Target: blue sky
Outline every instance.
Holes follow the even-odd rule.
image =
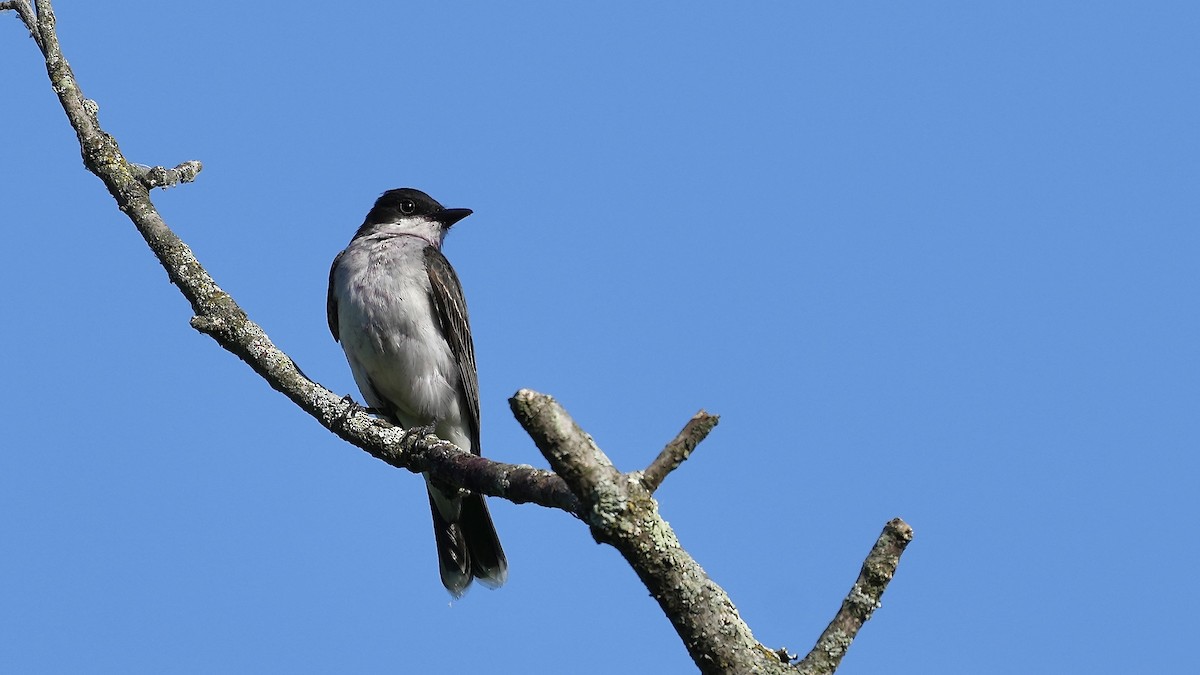
[[[382,190],[409,185],[476,213],[455,228],[445,248],[468,293],[479,361],[485,454],[505,461],[546,465],[508,413],[506,398],[523,386],[555,395],[623,470],[643,468],[699,407],[721,414],[723,423],[659,492],[662,511],[693,555],[727,591],[762,642],[805,652],[831,617],[885,521],[901,515],[917,532],[896,579],[839,672],[1188,672],[1193,666],[1200,367],[1197,349],[1200,8],[1193,3],[602,3],[358,3],[344,11],[332,5],[62,2],[56,2],[65,54],[129,159],[146,164],[206,163],[198,183],[154,195],[161,211],[217,280],[311,376],[340,394],[357,391],[323,316],[327,267]],[[0,18],[0,113],[6,132],[0,159],[5,376],[6,451],[0,454],[0,669],[9,672],[436,672],[450,663],[500,673],[693,672],[683,645],[625,563],[564,513],[491,502],[512,567],[508,586],[453,602],[439,584],[421,480],[386,466],[329,434],[187,323],[190,310],[97,179],[88,174],[32,44],[11,12]]]

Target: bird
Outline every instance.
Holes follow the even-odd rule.
[[[333,338],[341,345],[355,381],[369,408],[387,421],[407,429],[431,427],[438,437],[480,456],[480,403],[474,347],[462,285],[441,249],[448,229],[473,212],[465,208],[446,208],[424,192],[410,187],[388,190],[378,198],[346,248],[336,256],[330,268],[326,315]],[[444,484],[426,473],[425,478],[431,508],[441,582],[454,598],[461,598],[473,580],[494,589],[507,581],[507,561],[482,494]]]

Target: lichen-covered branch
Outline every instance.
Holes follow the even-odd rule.
[[[605,455],[553,398],[528,390],[519,391],[509,402],[518,421],[582,504],[582,514],[597,541],[613,545],[633,568],[672,623],[702,673],[789,673],[794,669],[756,640],[725,592],[681,546],[672,528],[660,517],[656,501],[638,476],[619,473]]]
[[[824,675],[835,671],[850,645],[863,625],[881,605],[881,597],[895,573],[900,557],[913,537],[913,529],[901,519],[896,518],[886,524],[879,538],[864,562],[859,575],[834,618],[819,638],[814,648],[798,665],[798,672],[807,675]]]
[[[190,161],[179,164],[171,170],[161,166],[148,167],[144,165],[134,164],[133,166],[135,177],[148,189],[171,187],[180,184],[194,181],[198,174],[202,169],[202,164],[198,161]]]
[[[25,1],[0,3],[0,9],[14,9],[30,31],[43,54],[49,79],[79,140],[85,167],[102,180],[122,211],[126,213],[166,271],[170,279],[190,303],[195,314],[191,325],[245,362],[267,382],[337,435],[389,464],[414,471],[427,471],[445,482],[523,503],[529,503],[576,512],[579,504],[558,476],[531,467],[508,465],[476,457],[434,437],[404,438],[402,431],[368,415],[365,411],[305,377],[286,354],[277,348],[259,325],[250,320],[233,298],[225,293],[199,262],[189,247],[167,226],[150,199],[149,188],[161,178],[172,178],[133,165],[124,158],[115,139],[100,128],[97,105],[84,95],[59,47],[53,11],[48,0],[37,0],[35,16]],[[181,179],[199,170],[199,163],[181,165],[175,169]]]
[[[672,529],[661,517],[645,478],[636,473],[621,474],[597,445],[552,397],[522,389],[509,402],[515,416],[580,502],[580,512],[598,542],[613,545],[631,565],[670,620],[702,673],[785,673],[824,674],[834,672],[857,633],[876,608],[895,571],[901,554],[912,538],[912,529],[899,518],[889,522],[868,556],[849,595],[808,656],[794,666],[786,649],[773,650],[756,641],[724,590],[714,582],[680,544]],[[700,411],[658,458],[687,456],[671,447],[694,446],[716,425],[716,417]],[[673,467],[683,460],[668,459],[660,464]]]

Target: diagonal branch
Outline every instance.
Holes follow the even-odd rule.
[[[666,445],[657,457],[642,474],[642,482],[650,493],[655,492],[669,473],[677,468],[688,459],[698,444],[706,438],[719,422],[719,416],[710,414],[701,409],[689,421],[674,439]]]
[[[28,0],[11,0],[4,2],[0,2],[0,11],[9,10],[16,11],[22,21],[29,30],[31,35],[39,49],[43,49],[43,42],[33,9]]]
[[[532,503],[576,513],[579,503],[559,477],[531,467],[503,464],[479,458],[435,437],[405,437],[402,430],[369,416],[363,409],[308,379],[211,277],[184,242],[167,226],[149,197],[148,172],[130,164],[122,154],[115,139],[100,127],[95,103],[85,98],[60,47],[55,30],[55,16],[48,0],[37,0],[36,18],[28,10],[28,2],[0,3],[0,9],[16,9],[42,51],[50,81],[78,138],[85,166],[102,180],[120,208],[128,216],[168,274],[169,278],[190,303],[194,313],[192,326],[241,359],[276,389],[338,436],[391,465],[416,472],[427,471],[443,481],[521,503]]]
[[[813,649],[797,666],[798,672],[807,675],[822,675],[836,671],[850,644],[854,640],[862,626],[881,605],[881,597],[895,573],[900,557],[913,537],[913,529],[901,519],[896,518],[886,524],[879,538],[864,562],[859,575],[836,615],[822,634]]]
[[[552,397],[522,389],[509,402],[515,416],[582,504],[582,514],[597,541],[614,546],[630,564],[667,615],[702,673],[792,673],[793,668],[756,640],[723,589],[711,579],[680,544],[672,528],[659,516],[657,504],[637,475],[622,475],[588,436]]]
[[[673,531],[658,513],[657,505],[643,479],[620,473],[597,445],[552,397],[522,389],[509,402],[515,416],[581,503],[581,514],[598,542],[616,547],[660,604],[702,673],[797,673],[820,675],[834,672],[857,633],[880,604],[880,598],[894,574],[901,554],[912,538],[912,529],[899,518],[889,522],[868,556],[849,595],[808,656],[793,667],[786,649],[772,650],[756,641],[724,590],[712,580],[679,543]],[[679,436],[699,440],[706,431],[689,433],[686,426]],[[701,423],[711,430],[716,418],[712,418]],[[703,410],[692,421],[702,420]]]

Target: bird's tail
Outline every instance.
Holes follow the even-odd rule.
[[[428,487],[441,579],[443,584],[455,598],[462,596],[474,578],[491,589],[503,585],[507,577],[507,561],[497,535],[483,496],[467,491],[449,499],[432,483]],[[435,496],[435,489],[441,493]]]

